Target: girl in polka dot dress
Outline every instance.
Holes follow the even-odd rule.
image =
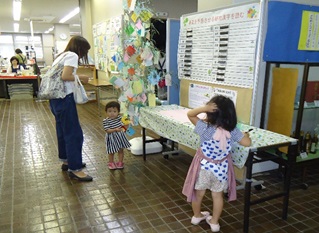
[[[230,153],[232,145],[236,142],[244,146],[251,146],[251,141],[248,133],[243,133],[236,127],[237,121],[236,111],[233,101],[224,96],[218,95],[210,100],[205,106],[200,107],[190,110],[187,115],[189,119],[195,126],[194,132],[198,134],[200,138],[200,147],[197,151],[194,157],[186,178],[183,189],[183,194],[187,196],[187,201],[191,202],[194,215],[191,220],[191,224],[198,225],[203,219],[210,225],[212,232],[217,232],[220,230],[219,219],[221,215],[223,207],[223,192],[229,187],[229,182],[233,180],[232,190],[236,191],[233,173],[232,159]],[[212,217],[208,211],[201,211],[201,204],[207,188],[212,192],[213,206]],[[201,113],[206,113],[206,117],[203,121],[197,116]],[[230,195],[230,200],[236,200],[236,194],[232,191]]]

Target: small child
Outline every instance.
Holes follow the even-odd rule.
[[[232,145],[236,142],[244,146],[250,146],[251,142],[248,133],[243,133],[236,127],[237,121],[236,110],[233,102],[229,98],[219,95],[214,97],[204,106],[190,110],[187,115],[190,120],[195,126],[194,132],[199,135],[201,144],[194,157],[186,178],[183,189],[183,194],[187,196],[187,201],[192,202],[192,207],[194,215],[191,220],[192,225],[197,225],[204,220],[209,224],[212,232],[218,232],[220,229],[219,221],[223,208],[223,191],[229,188],[233,188],[228,191],[235,191],[230,193],[230,200],[236,200],[236,193],[235,180],[230,178],[234,178],[233,173],[232,159],[230,153]],[[208,211],[201,211],[201,205],[206,189],[211,190],[213,201],[212,217]],[[206,119],[202,120],[197,116],[201,113],[206,113]],[[229,186],[229,181],[233,181],[231,186]]]
[[[103,127],[106,132],[105,140],[106,144],[106,150],[108,154],[109,158],[108,166],[109,170],[122,169],[124,168],[123,158],[124,160],[124,148],[129,148],[131,145],[127,138],[126,138],[124,125],[121,121],[122,117],[120,114],[120,105],[117,101],[112,101],[107,103],[105,109],[107,118],[103,119]],[[118,152],[118,162],[114,162],[114,154]]]

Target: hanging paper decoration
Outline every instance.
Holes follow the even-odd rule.
[[[136,50],[135,49],[132,45],[129,45],[126,49],[128,55],[131,56],[135,53]]]
[[[119,51],[117,56],[112,56],[112,61],[115,62],[120,73],[120,78],[111,78],[111,83],[116,87],[121,89],[121,93],[119,100],[121,103],[121,112],[127,116],[130,121],[130,125],[138,125],[139,108],[147,105],[154,106],[155,103],[154,85],[158,84],[160,77],[154,64],[158,63],[159,52],[150,39],[151,18],[154,14],[152,10],[147,6],[150,5],[150,0],[123,0],[124,17],[123,18],[123,34],[122,36],[123,50]],[[134,133],[129,126],[126,133]]]

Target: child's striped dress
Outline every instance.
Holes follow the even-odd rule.
[[[107,132],[105,138],[106,146],[106,150],[108,154],[112,154],[117,153],[120,149],[125,148],[129,148],[131,145],[126,137],[125,133],[126,132],[123,131],[119,132],[115,132],[108,134]],[[122,116],[119,115],[117,118],[113,119],[107,118],[103,119],[103,126],[104,130],[118,128],[123,126],[123,124],[121,121]]]

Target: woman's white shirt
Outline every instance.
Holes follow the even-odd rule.
[[[8,65],[7,69],[7,73],[14,73],[12,72],[12,68],[11,64],[9,65]],[[22,71],[24,70],[23,66],[19,65],[19,70]]]
[[[63,66],[70,66],[74,68],[72,74],[75,75],[78,67],[78,60],[79,62],[78,56],[76,53],[68,51],[68,52],[63,53],[58,57],[55,59],[52,65],[53,66],[58,63],[63,64]],[[73,93],[74,87],[74,81],[64,81],[67,95],[71,93]]]

